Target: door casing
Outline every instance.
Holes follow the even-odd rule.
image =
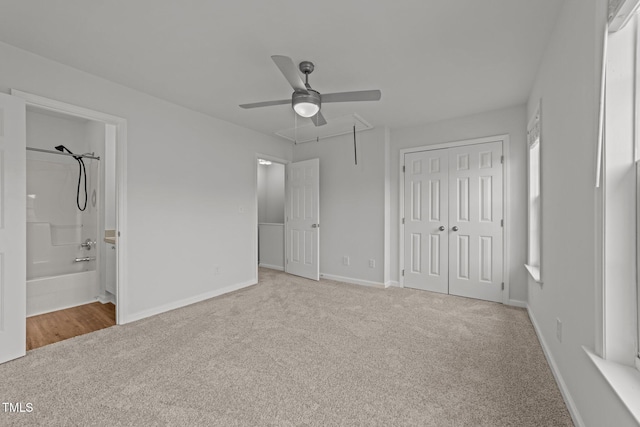
[[[404,226],[401,221],[406,215],[404,207],[405,203],[404,190],[404,174],[403,169],[405,158],[405,154],[409,153],[442,149],[493,142],[502,142],[504,160],[503,167],[503,217],[504,221],[503,234],[503,257],[502,261],[504,288],[502,292],[502,303],[509,304],[509,277],[508,273],[510,245],[509,246],[510,227],[509,214],[509,152],[510,142],[509,135],[501,135],[449,142],[437,144],[401,149],[399,155],[398,183],[399,209],[398,225],[399,241],[398,273],[400,286],[404,288],[404,278],[401,272],[405,269],[404,232]]]

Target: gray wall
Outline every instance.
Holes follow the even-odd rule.
[[[124,118],[128,120],[127,167],[128,275],[127,304],[119,308],[127,320],[139,318],[192,302],[210,295],[256,282],[256,235],[257,211],[255,187],[256,179],[256,152],[284,159],[291,159],[291,144],[187,109],[2,43],[0,43],[0,91],[7,93],[13,88]]]
[[[533,114],[537,104],[541,99],[542,143],[542,272],[543,286],[529,279],[528,298],[530,313],[541,335],[541,340],[557,369],[560,381],[566,386],[570,404],[587,426],[636,426],[637,424],[587,356],[582,347],[594,349],[596,345],[597,324],[602,322],[596,300],[596,212],[595,168],[599,86],[602,51],[602,38],[607,10],[606,0],[566,0],[563,6],[528,101],[528,116]],[[563,322],[562,343],[556,337],[556,318]]]

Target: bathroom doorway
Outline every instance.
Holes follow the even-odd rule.
[[[285,267],[284,227],[285,203],[285,161],[265,156],[257,156],[257,233],[258,237],[257,256],[258,266],[275,270],[284,271]]]
[[[26,245],[27,275],[26,280],[27,350],[122,323],[121,309],[124,271],[121,234],[123,229],[124,195],[124,141],[126,122],[121,119],[22,92],[12,91],[13,95],[26,99],[26,196],[27,204]]]

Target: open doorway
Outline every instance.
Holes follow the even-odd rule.
[[[120,307],[123,302],[120,294],[124,286],[125,270],[121,236],[124,225],[125,178],[124,171],[126,123],[123,119],[18,91],[12,91],[12,95],[26,99],[26,212],[26,259],[27,263],[26,292],[26,346],[28,350],[125,322]]]
[[[277,161],[260,157],[257,161],[257,194],[258,216],[258,266],[281,271],[285,270],[284,224],[285,220],[285,165]]]

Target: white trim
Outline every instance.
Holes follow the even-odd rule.
[[[527,312],[542,348],[544,354],[550,367],[552,374],[553,374],[573,421],[576,426],[581,427],[586,426],[582,419],[565,382],[556,364],[539,328],[538,324],[529,305],[527,303]]]
[[[117,268],[116,323],[121,324],[127,323],[128,313],[126,312],[128,305],[127,301],[128,277],[127,254],[128,241],[127,218],[127,119],[92,110],[86,108],[21,91],[11,88],[11,95],[24,99],[27,106],[32,106],[47,110],[110,124],[116,126],[116,194],[117,216],[116,220],[117,240]]]
[[[173,301],[164,305],[145,310],[135,313],[130,314],[127,318],[127,323],[136,321],[159,314],[183,307],[209,299],[258,284],[256,279],[251,279],[251,280],[214,290],[177,301]]]
[[[509,156],[510,138],[508,134],[484,137],[472,139],[448,142],[401,149],[399,153],[399,215],[398,219],[399,241],[398,280],[400,287],[404,287],[404,279],[401,273],[404,268],[404,228],[402,223],[402,219],[405,215],[404,208],[404,190],[405,174],[403,170],[405,155],[410,153],[443,149],[493,142],[502,142],[502,155],[504,156],[503,171],[503,218],[504,222],[503,229],[503,275],[504,289],[502,292],[502,304],[508,304],[510,284],[509,277],[509,255],[510,249],[509,240],[510,232],[509,209],[510,203]]]
[[[286,174],[287,165],[292,162],[291,161],[266,154],[256,152],[253,171],[254,175],[254,193],[255,191],[254,207],[253,211],[255,228],[254,237],[252,243],[252,255],[253,253],[252,265],[255,265],[254,276],[259,278],[258,273],[259,264],[258,261],[258,232],[259,220],[258,213],[259,209],[258,204],[258,159],[263,159],[285,165],[285,173]],[[285,174],[285,193],[286,194],[287,179]],[[286,209],[286,200],[282,210]],[[286,249],[285,251],[284,258],[286,264]],[[284,272],[284,267],[280,270]],[[285,213],[285,219],[286,217],[286,211]]]
[[[609,0],[608,11],[608,16],[609,32],[615,32],[621,30],[630,20],[640,5],[640,0]]]
[[[284,271],[284,266],[273,265],[269,264],[261,263],[260,262],[259,267],[264,268],[266,268],[279,271]]]
[[[524,266],[529,273],[533,280],[537,283],[541,285],[543,284],[540,277],[540,271],[539,267],[526,264],[524,264]]]
[[[359,285],[367,286],[371,287],[384,288],[385,286],[383,283],[359,279],[340,276],[322,273],[320,273],[320,278],[322,279]]]
[[[103,304],[109,303],[116,304],[115,297],[114,295],[108,292],[103,293],[105,294],[98,295],[97,300],[99,302]]]
[[[608,40],[609,24],[608,21],[605,25],[602,49],[603,48],[600,81],[598,119],[597,141],[596,152],[596,174],[595,187],[599,188],[602,180],[603,154],[605,131],[604,125],[606,110],[605,112],[606,78],[607,50]]]
[[[509,299],[506,305],[523,308],[527,308],[527,303],[528,302],[519,300],[513,299]]]
[[[384,285],[385,288],[394,287],[401,287],[398,281],[397,281],[389,280],[391,281],[387,281]]]
[[[618,398],[629,411],[636,421],[640,424],[640,372],[633,367],[626,366],[618,363],[608,361],[601,358],[584,346],[582,346],[583,349],[613,390]]]

